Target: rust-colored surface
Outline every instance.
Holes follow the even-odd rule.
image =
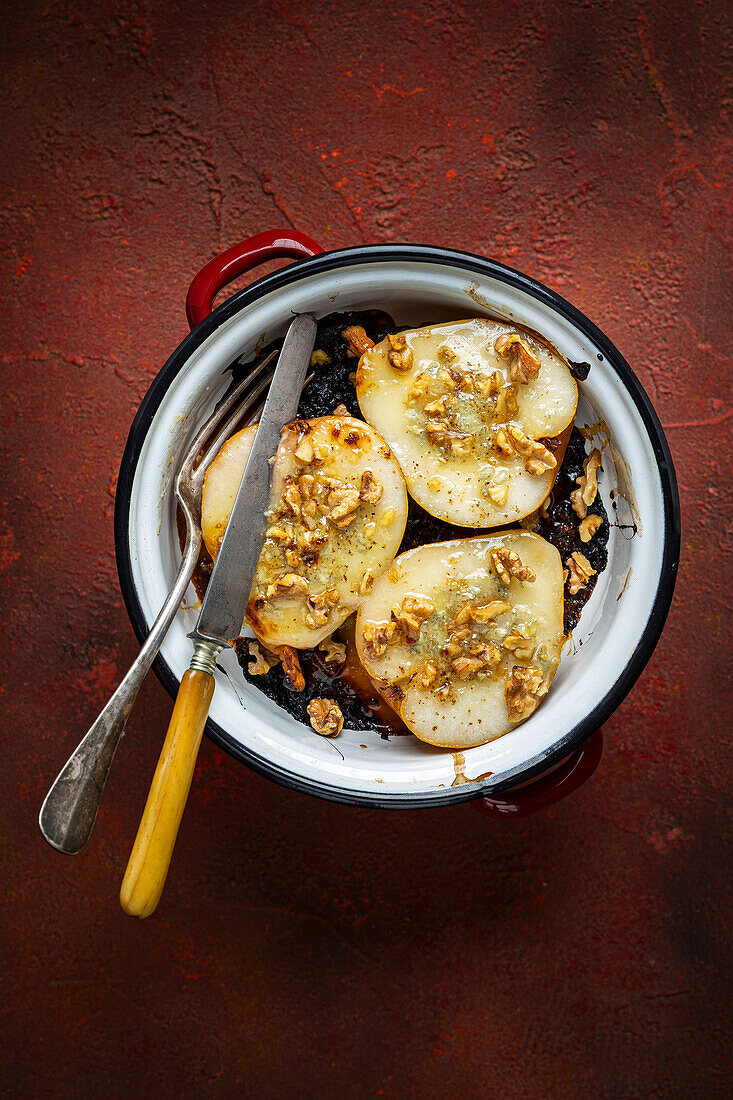
[[[730,318],[724,290],[730,262],[730,23],[722,2],[571,4],[563,15],[549,3],[387,5],[380,3],[31,3],[3,14],[2,360],[4,381],[1,563],[6,600],[0,824],[3,875],[1,1090],[12,1097],[234,1096],[623,1098],[729,1096],[730,1032],[725,1000],[729,886],[730,643]],[[139,924],[122,915],[116,897],[172,704],[155,679],[146,683],[118,755],[93,839],[85,853],[69,860],[45,847],[35,821],[46,787],[137,651],[115,578],[111,519],[115,477],[130,420],[154,374],[184,334],[184,294],[193,271],[216,251],[251,232],[292,224],[329,246],[404,239],[455,245],[507,261],[555,287],[599,323],[638,371],[666,426],[680,477],[684,521],[682,566],[674,606],[660,646],[635,690],[606,726],[606,753],[592,781],[564,803],[519,825],[489,821],[467,806],[412,815],[349,809],[282,790],[204,744],[163,903],[152,919]]]

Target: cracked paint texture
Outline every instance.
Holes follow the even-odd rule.
[[[729,1096],[730,807],[731,25],[729,5],[717,1],[553,3],[340,3],[31,0],[5,8],[2,46],[3,134],[0,226],[3,495],[0,559],[6,601],[2,687],[4,751],[0,801],[3,1029],[0,1089],[12,1097],[240,1096],[585,1098]],[[684,552],[675,600],[661,644],[635,689],[605,727],[605,755],[591,782],[564,803],[519,824],[491,822],[467,806],[408,814],[346,808],[282,790],[204,744],[163,902],[153,919],[135,924],[120,912],[116,895],[172,704],[154,678],[144,686],[117,757],[92,843],[72,861],[45,847],[35,821],[46,788],[137,652],[116,579],[111,521],[117,469],[131,419],[152,378],[185,333],[184,298],[190,277],[211,255],[246,235],[289,225],[332,248],[363,242],[420,241],[486,253],[548,283],[598,323],[633,365],[666,427],[680,478]]]

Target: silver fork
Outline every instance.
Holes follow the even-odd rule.
[[[178,609],[194,570],[201,546],[201,496],[206,470],[236,423],[248,416],[251,423],[258,413],[258,402],[269,385],[273,371],[266,369],[278,352],[272,351],[226,397],[199,431],[188,450],[175,480],[175,495],[186,519],[186,537],[181,564],[171,589],[136,659],[109,701],[69,759],[50,789],[40,811],[39,824],[45,841],[64,854],[77,854],[90,838],[113,757],[138,693]],[[217,434],[207,445],[213,431]]]

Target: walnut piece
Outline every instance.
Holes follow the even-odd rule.
[[[334,607],[339,603],[340,595],[337,588],[332,587],[321,592],[308,597],[307,603],[311,613],[306,616],[306,624],[312,628],[318,628],[326,624]]]
[[[522,718],[527,717],[535,710],[540,700],[547,692],[549,685],[545,683],[542,671],[538,667],[530,666],[513,666],[505,686],[505,697],[508,707],[508,714],[510,722],[517,722]]]
[[[380,482],[375,478],[371,469],[366,469],[362,472],[359,496],[359,500],[365,503],[376,503],[381,499],[383,492],[383,488]]]
[[[537,377],[541,366],[540,360],[536,357],[525,340],[521,338],[519,334],[504,334],[495,340],[494,347],[498,355],[504,358],[510,358],[510,377],[512,382],[525,384],[531,379]]]
[[[305,679],[300,664],[297,651],[293,647],[286,645],[272,647],[273,651],[280,657],[283,665],[283,670],[286,677],[295,691],[303,691],[305,686]]]
[[[304,432],[301,436],[294,452],[294,457],[305,465],[312,463],[314,458],[314,452],[313,445],[308,432]]]
[[[583,463],[584,474],[575,479],[579,487],[570,494],[570,499],[574,510],[581,520],[586,517],[588,506],[594,502],[598,491],[597,472],[601,464],[601,453],[595,447]]]
[[[504,547],[499,547],[490,551],[489,558],[500,582],[506,586],[510,584],[511,578],[515,577],[521,581],[535,581],[536,575],[530,567],[524,566],[518,554]]]
[[[363,629],[366,654],[374,658],[381,656],[388,645],[402,642],[411,646],[418,641],[422,624],[435,614],[435,606],[428,598],[420,596],[406,596],[400,605],[396,605],[392,608],[390,622],[365,622]]]
[[[514,425],[509,425],[507,430],[517,452],[525,458],[525,468],[530,474],[539,475],[557,467],[557,460],[551,451],[541,443],[528,437],[524,431]]]
[[[328,698],[319,698],[309,701],[307,708],[311,727],[322,736],[331,737],[337,736],[343,728],[344,721],[342,712],[335,700]]]
[[[453,621],[456,626],[461,626],[471,621],[478,623],[486,623],[492,621],[500,615],[511,609],[509,604],[503,601],[497,600],[484,605],[478,606],[472,603],[466,603],[456,614]]]
[[[294,573],[288,573],[280,576],[271,584],[267,587],[266,595],[267,599],[289,598],[299,597],[307,594],[309,590],[308,581],[303,577]]]
[[[502,644],[503,648],[512,653],[518,658],[524,660],[529,659],[533,656],[536,644],[534,639],[526,636],[519,627],[514,627],[504,638]]]
[[[507,457],[512,457],[515,453],[513,444],[505,428],[501,428],[496,432],[495,443],[496,447],[502,456]]]
[[[579,525],[579,535],[582,542],[586,543],[590,542],[603,523],[602,517],[596,514],[592,514],[586,516]]]
[[[413,354],[412,349],[407,346],[406,338],[402,332],[395,334],[389,334],[387,338],[392,350],[388,354],[388,358],[389,362],[392,367],[401,371],[406,371],[410,369],[413,363]]]
[[[411,645],[417,642],[423,622],[432,618],[435,613],[435,606],[430,599],[420,596],[406,596],[398,607],[396,604],[391,613],[392,621],[396,624],[397,632],[406,643]]]
[[[353,520],[360,503],[359,489],[354,486],[341,483],[330,489],[326,502],[328,519],[335,526],[341,528],[348,526]]]
[[[294,479],[289,474],[284,478],[283,499],[285,510],[290,512],[293,516],[298,517],[300,514],[302,501],[300,491]]]
[[[323,349],[316,349],[311,353],[310,364],[311,367],[323,366],[331,362],[331,359]]]
[[[271,668],[279,662],[279,658],[274,654],[269,653],[261,648],[257,641],[248,641],[248,647],[249,657],[255,659],[247,665],[250,675],[263,675],[269,672]]]
[[[332,415],[337,416],[346,416],[350,415],[348,409],[346,405],[340,402],[333,411]]]
[[[568,590],[571,595],[575,595],[580,589],[586,585],[588,581],[596,572],[586,557],[581,552],[574,552],[566,561],[568,573]]]
[[[454,673],[461,679],[466,679],[478,672],[495,667],[501,660],[500,650],[492,642],[480,645],[471,650],[471,655],[458,657],[451,662],[451,667]]]
[[[505,482],[497,484],[491,483],[485,488],[485,494],[492,503],[499,507],[503,507],[507,502],[509,490],[509,482]]]
[[[343,643],[334,641],[333,637],[329,637],[320,643],[318,648],[325,654],[324,659],[327,664],[343,664],[346,659],[346,647]]]
[[[374,343],[367,335],[365,329],[361,326],[356,325],[354,326],[349,326],[342,330],[341,335],[347,344],[348,354],[357,358],[374,347]]]
[[[447,451],[453,456],[459,456],[469,454],[474,444],[474,436],[447,427],[446,423],[439,421],[429,421],[426,428],[426,434],[429,442]]]
[[[376,622],[368,621],[364,623],[363,631],[366,655],[372,658],[380,657],[393,638],[397,627],[395,621],[391,620],[387,622]]]
[[[513,384],[500,389],[497,398],[494,413],[494,419],[499,420],[506,420],[518,413],[517,392],[517,385]]]
[[[432,687],[436,680],[439,674],[439,668],[435,661],[429,660],[420,666],[411,678],[410,683],[422,689],[426,690]]]

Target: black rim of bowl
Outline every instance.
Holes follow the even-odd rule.
[[[409,260],[457,268],[497,279],[547,304],[593,342],[622,381],[633,400],[646,428],[657,462],[663,496],[665,532],[663,555],[658,587],[646,628],[619,678],[593,710],[548,749],[528,759],[497,783],[485,782],[444,789],[440,794],[431,792],[366,794],[303,778],[248,750],[210,718],[205,732],[216,745],[257,772],[289,788],[346,804],[384,808],[428,808],[461,802],[506,789],[546,771],[578,748],[603,724],[626,697],[646,665],[658,641],[671,604],[679,560],[681,531],[679,498],[673,461],[661,424],[645,392],[627,362],[605,335],[574,306],[538,281],[497,262],[464,252],[424,245],[396,244],[355,247],[326,253],[290,265],[259,280],[227,299],[186,336],[154,379],[135,416],[122,457],[115,500],[114,533],[119,580],[127,611],[138,639],[142,642],[150,629],[144,618],[133,579],[129,547],[129,523],[132,486],[140,453],[154,416],[165,394],[192,352],[229,318],[268,293],[315,274],[345,266]],[[160,654],[152,667],[168,692],[175,697],[180,682]]]

